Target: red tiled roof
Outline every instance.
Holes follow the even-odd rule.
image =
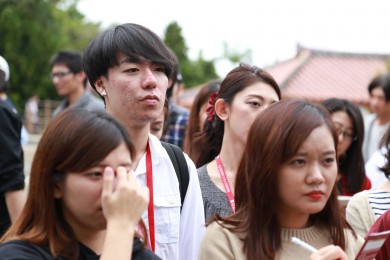
[[[367,87],[369,83],[376,75],[387,71],[385,63],[390,61],[390,55],[349,53],[314,50],[298,47],[298,52],[296,57],[290,60],[272,65],[272,66],[265,69],[273,75],[275,79],[281,87],[283,98],[306,98],[315,102],[319,102],[331,97],[344,98],[361,105],[368,105],[368,94]]]

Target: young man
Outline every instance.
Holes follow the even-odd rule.
[[[9,100],[6,93],[8,89],[8,82],[10,74],[8,64],[4,58],[0,55],[0,238],[12,223],[10,222],[14,222],[21,212],[25,203],[24,182],[24,169],[23,152],[21,142],[21,138],[22,120],[13,107],[8,104]]]
[[[370,96],[370,106],[373,113],[366,118],[365,123],[365,136],[363,146],[363,152],[364,160],[367,162],[370,158],[379,148],[379,142],[386,130],[390,124],[390,74],[378,76],[372,80],[368,87],[368,89]]]
[[[197,259],[199,244],[205,228],[203,205],[199,182],[195,166],[189,158],[185,156],[189,173],[189,182],[183,205],[181,203],[179,184],[172,162],[166,151],[157,138],[149,133],[150,123],[161,114],[163,107],[167,88],[172,82],[177,66],[174,58],[158,36],[147,28],[136,24],[123,24],[102,33],[89,44],[85,51],[84,68],[92,87],[104,98],[107,112],[116,117],[127,129],[133,143],[132,158],[133,167],[138,180],[149,187],[150,193],[150,204],[147,211],[143,215],[143,219],[149,231],[151,248],[162,258],[171,260],[180,259]]]
[[[91,111],[96,110],[104,110],[104,106],[103,102],[94,96],[86,88],[86,76],[83,70],[83,56],[82,52],[76,51],[61,51],[53,56],[50,63],[51,67],[51,72],[50,76],[58,94],[64,98],[60,105],[55,109],[52,115],[54,117],[60,112],[67,108],[72,106],[84,108]]]

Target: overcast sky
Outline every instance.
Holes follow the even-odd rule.
[[[314,0],[240,0],[236,1],[228,0],[223,1],[211,0],[168,0],[164,1],[146,0],[135,1],[129,0],[80,0],[78,8],[90,21],[99,22],[105,27],[113,23],[122,23],[129,22],[141,24],[149,28],[161,36],[169,23],[176,21],[180,25],[189,50],[190,57],[195,58],[201,50],[205,58],[212,59],[222,55],[224,42],[232,49],[240,51],[252,50],[252,64],[262,67],[270,65],[276,62],[289,59],[295,57],[297,44],[310,48],[336,51],[368,53],[383,53],[390,54],[390,0],[324,0],[320,1]],[[235,65],[222,62],[217,65],[220,76],[224,76]]]

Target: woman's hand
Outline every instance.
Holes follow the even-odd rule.
[[[329,245],[320,249],[316,252],[314,253],[310,256],[310,260],[348,260],[348,258],[344,251],[338,246],[333,245]]]
[[[111,167],[106,167],[104,170],[102,196],[102,203],[103,213],[107,221],[107,226],[113,224],[118,227],[135,227],[141,217],[142,213],[148,205],[149,199],[149,191],[147,187],[140,186],[136,181],[133,170],[128,173],[124,167],[118,167],[116,171],[116,179],[114,171]]]

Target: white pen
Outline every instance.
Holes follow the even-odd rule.
[[[296,237],[291,237],[291,242],[311,252],[312,253],[314,253],[318,251],[317,249],[305,242],[301,240]]]

